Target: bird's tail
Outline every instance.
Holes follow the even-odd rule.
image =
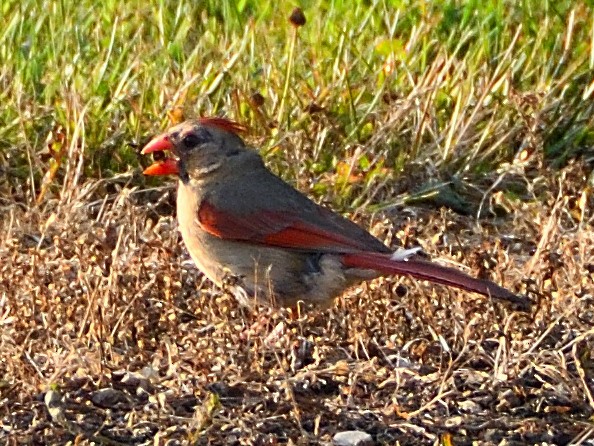
[[[412,258],[405,260],[394,259],[391,254],[387,254],[371,252],[361,252],[359,253],[345,254],[342,258],[342,262],[345,267],[375,270],[384,274],[406,275],[436,283],[478,293],[486,296],[511,302],[525,310],[531,306],[527,298],[513,294],[508,290],[488,280],[474,278],[458,270],[440,265],[427,261]]]

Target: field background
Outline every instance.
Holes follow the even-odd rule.
[[[337,432],[360,428],[380,444],[592,444],[594,405],[594,198],[594,13],[592,1],[302,1],[80,1],[3,0],[0,4],[0,442],[4,444],[327,444]],[[527,295],[535,304],[528,314],[471,294],[402,278],[383,278],[349,291],[327,311],[309,311],[292,320],[285,311],[247,310],[206,281],[189,261],[176,228],[174,179],[145,179],[140,171],[152,161],[138,154],[144,142],[173,123],[195,115],[226,116],[249,126],[248,142],[260,150],[270,168],[311,197],[352,218],[390,245],[422,246],[429,255]],[[288,19],[295,6],[302,7],[307,23],[295,26]]]

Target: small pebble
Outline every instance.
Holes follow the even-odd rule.
[[[361,431],[344,431],[336,434],[333,438],[333,444],[336,446],[372,446],[374,443],[372,437],[368,433]]]

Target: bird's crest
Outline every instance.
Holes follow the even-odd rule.
[[[248,129],[244,126],[234,121],[229,120],[225,118],[217,117],[203,117],[198,119],[201,125],[218,128],[222,130],[230,132],[237,135],[241,133],[245,133]]]

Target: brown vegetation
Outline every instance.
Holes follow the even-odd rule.
[[[589,189],[585,188],[586,172],[578,162],[569,164],[560,183],[538,177],[546,205],[535,202],[515,203],[506,218],[477,221],[446,210],[417,207],[380,213],[362,223],[388,241],[398,237],[409,245],[420,243],[431,255],[469,266],[472,273],[488,275],[516,291],[528,293],[535,303],[532,313],[520,313],[475,295],[402,279],[381,279],[351,291],[326,312],[310,311],[290,319],[284,311],[246,310],[204,280],[191,264],[178,236],[173,211],[174,189],[170,186],[141,190],[133,175],[122,175],[117,180],[90,181],[74,190],[68,201],[56,199],[39,208],[6,201],[2,207],[0,285],[0,389],[3,431],[10,445],[28,441],[43,444],[85,439],[103,444],[141,444],[158,435],[160,445],[168,441],[237,444],[310,444],[331,439],[335,431],[357,428],[370,432],[379,442],[410,444],[445,442],[464,444],[475,438],[494,444],[500,441],[566,443],[592,431],[588,419],[594,411],[592,381],[594,236]],[[262,321],[256,334],[252,325]]]

